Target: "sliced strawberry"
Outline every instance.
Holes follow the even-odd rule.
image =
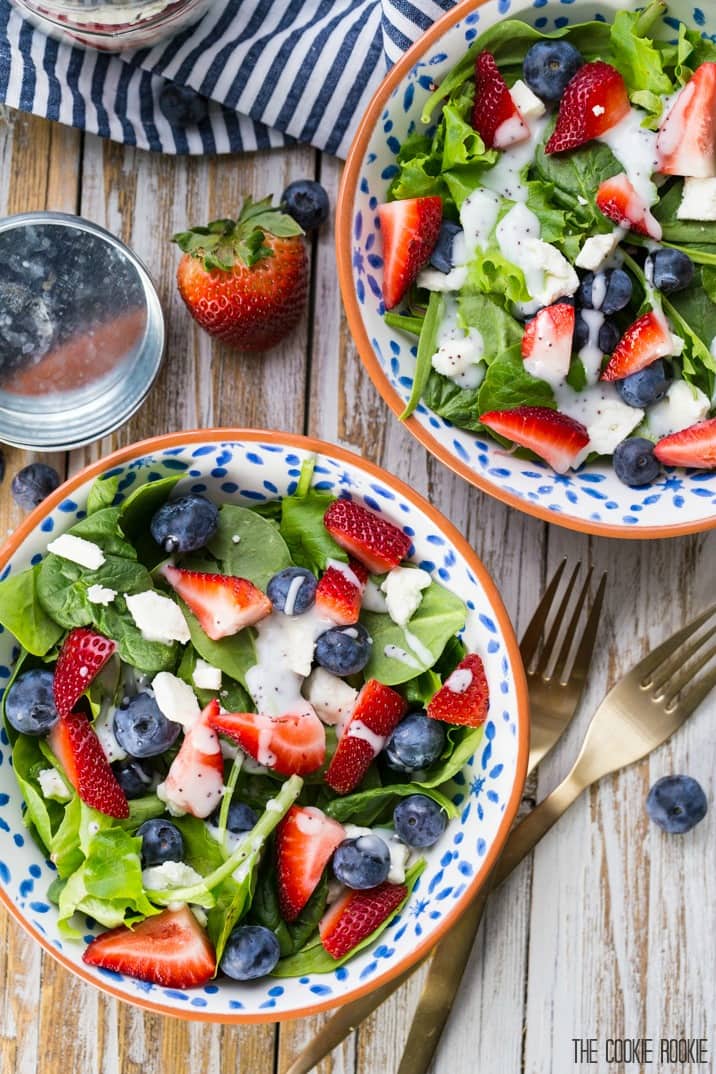
[[[85,715],[74,713],[65,716],[54,724],[48,736],[51,749],[62,765],[68,779],[86,804],[107,815],[119,818],[129,817],[129,807],[126,797],[109,764],[96,733]]]
[[[489,412],[480,416],[480,421],[498,434],[533,452],[543,458],[559,473],[564,473],[588,444],[589,436],[585,427],[578,421],[558,411],[539,406],[520,406],[510,410]]]
[[[117,647],[115,642],[86,627],[73,628],[65,639],[59,654],[54,672],[53,691],[56,709],[61,717],[69,715],[78,700],[115,651]]]
[[[219,702],[213,698],[185,735],[178,753],[172,762],[165,780],[161,787],[161,797],[177,810],[203,819],[211,813],[219,803],[223,793],[224,779],[223,758],[217,733],[211,726],[211,719],[219,714]]]
[[[660,439],[654,449],[654,454],[664,465],[708,469],[716,467],[716,417],[696,423],[685,429]]]
[[[392,884],[384,882],[377,887],[366,890],[349,890],[332,905],[319,923],[321,942],[325,950],[335,959],[342,958],[372,933],[393,914],[407,896],[408,890],[404,884]]]
[[[530,132],[519,110],[515,104],[507,85],[499,70],[493,55],[485,51],[477,55],[475,66],[475,98],[472,116],[472,125],[479,133],[486,147],[502,149],[529,138]]]
[[[278,889],[281,912],[285,920],[294,921],[303,909],[319,882],[325,868],[335,849],[345,839],[345,830],[341,824],[325,815],[321,810],[315,807],[292,806],[278,827],[276,840]]]
[[[411,539],[392,523],[357,503],[344,499],[338,499],[331,504],[324,515],[324,525],[336,542],[353,556],[372,573],[382,574],[390,570],[407,557],[411,546]]]
[[[364,567],[353,559],[349,564],[329,564],[318,584],[315,597],[315,605],[321,616],[330,619],[338,625],[350,625],[356,623],[359,618],[363,593],[368,576]]]
[[[616,68],[602,61],[594,61],[581,66],[567,85],[561,99],[556,126],[545,147],[545,152],[549,154],[573,149],[605,133],[628,114],[630,106],[624,79]]]
[[[281,775],[306,775],[319,769],[325,760],[326,743],[324,726],[311,706],[307,701],[301,712],[285,714],[277,717],[253,713],[218,713],[210,717],[210,726],[234,740],[255,760]]]
[[[159,571],[196,616],[202,628],[209,638],[216,640],[235,634],[246,626],[252,625],[270,614],[272,605],[268,597],[252,583],[244,578],[185,570],[167,564]]]
[[[442,218],[442,201],[438,195],[390,202],[377,206],[383,240],[383,296],[386,307],[390,309],[397,305],[402,299],[433,251],[439,235]]]
[[[475,727],[482,725],[486,720],[489,704],[489,689],[482,661],[478,654],[470,653],[460,662],[428,704],[426,711],[429,717],[450,723]]]
[[[680,91],[661,124],[656,143],[658,163],[658,171],[664,174],[703,178],[716,177],[716,62],[705,62],[698,67],[690,80]]]
[[[607,381],[620,380],[644,368],[660,358],[673,354],[673,339],[666,320],[660,311],[652,310],[642,315],[628,327],[618,342],[606,367],[601,375],[601,379]]]
[[[563,302],[559,302],[542,309],[526,324],[521,345],[522,357],[530,363],[529,367],[535,376],[542,377],[546,373],[557,378],[566,377],[569,369],[572,351],[575,322],[575,310],[573,306]]]
[[[186,989],[206,984],[214,974],[216,965],[215,953],[206,933],[187,905],[177,910],[167,909],[155,916],[148,917],[132,928],[123,925],[103,933],[90,942],[83,955],[83,961],[87,964],[100,967],[169,988]]]
[[[364,777],[371,763],[383,748],[388,737],[407,710],[407,703],[401,695],[373,678],[367,682],[361,690],[352,713],[341,736],[325,777],[329,786],[338,793],[345,794],[354,789]]]
[[[621,173],[602,182],[597,190],[596,203],[601,212],[609,219],[621,227],[627,228],[637,233],[659,240],[662,236],[662,226],[652,214],[648,205],[638,193],[625,173]]]

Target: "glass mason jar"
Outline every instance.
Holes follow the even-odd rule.
[[[72,44],[112,52],[151,46],[202,17],[213,0],[11,0],[22,15],[48,35]]]

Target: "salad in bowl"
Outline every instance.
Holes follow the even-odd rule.
[[[337,997],[375,979],[382,958],[390,965],[408,930],[400,919],[422,879],[429,877],[428,893],[456,903],[468,885],[442,884],[449,863],[466,879],[487,853],[488,826],[475,819],[479,851],[460,852],[471,812],[465,798],[466,767],[481,762],[498,779],[511,753],[512,778],[517,778],[516,737],[503,745],[505,760],[492,762],[496,711],[511,692],[508,658],[493,618],[477,608],[474,573],[454,587],[457,549],[443,532],[420,532],[419,520],[402,496],[369,475],[365,493],[347,455],[335,472],[314,451],[282,449],[258,442],[167,447],[164,457],[137,456],[140,467],[106,467],[77,501],[58,489],[60,512],[76,514],[72,525],[42,524],[39,553],[0,580],[0,645],[15,641],[2,698],[3,733],[12,755],[16,810],[36,852],[12,909],[46,907],[42,930],[73,965],[98,983],[120,982],[123,997],[150,996],[158,1010],[186,1001],[230,1019],[236,1011],[273,1018],[297,1013],[301,997]],[[512,805],[492,789],[500,834]],[[430,547],[445,548],[445,567],[425,558]],[[225,465],[242,447],[248,464]],[[502,651],[498,685],[493,656]]]
[[[350,318],[360,304],[359,348],[370,331],[371,358],[360,348],[374,376],[377,362],[402,398],[389,400],[420,438],[463,474],[523,507],[596,532],[610,532],[608,511],[623,512],[621,524],[654,526],[668,468],[687,467],[694,475],[694,514],[708,524],[714,494],[708,476],[716,464],[716,42],[668,14],[664,0],[654,0],[636,13],[605,4],[584,22],[545,17],[488,19],[485,4],[422,49],[404,84],[395,77],[359,133],[343,191],[344,204],[354,197],[352,281],[341,275]],[[545,461],[569,491],[565,506],[536,485],[541,472],[520,459]],[[355,239],[366,232],[367,206],[378,234],[359,251]],[[380,103],[386,149],[374,123]],[[399,103],[410,120],[397,133]],[[380,166],[381,198],[370,183]],[[467,46],[456,58],[460,29]],[[581,505],[585,485],[593,502]],[[501,446],[488,449],[488,435]]]

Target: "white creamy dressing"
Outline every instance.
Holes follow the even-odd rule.
[[[598,307],[593,297],[595,309],[581,309],[581,315],[588,327],[589,333],[587,341],[579,351],[578,356],[585,370],[587,384],[594,385],[599,379],[603,354],[598,344],[599,332],[605,320],[605,316]],[[598,280],[603,280],[604,276],[596,276],[593,287],[593,296]],[[603,301],[603,294],[598,305]]]
[[[369,578],[364,591],[362,601],[362,606],[365,610],[377,613],[387,613],[387,604],[385,596],[375,582]]]
[[[522,171],[533,159],[536,148],[541,141],[548,120],[546,116],[524,117],[529,131],[529,137],[506,148],[501,154],[498,160],[491,168],[484,172],[481,178],[483,186],[513,201],[525,202],[527,198],[527,190],[521,178]]]
[[[404,636],[409,648],[417,657],[422,664],[431,667],[435,659],[430,651],[415,634],[409,631],[407,627],[404,627]]]
[[[482,360],[484,353],[484,343],[482,335],[476,327],[471,326],[466,330],[459,322],[457,300],[449,293],[445,299],[445,310],[438,330],[436,342],[437,348],[431,359],[433,368],[439,373],[452,380],[462,388],[477,388],[486,374]]]
[[[359,719],[352,719],[346,730],[344,737],[359,739],[368,743],[372,751],[374,756],[377,756],[383,748],[387,737],[378,734],[371,730],[364,722]]]
[[[632,107],[621,121],[600,136],[598,140],[607,145],[621,165],[635,190],[648,207],[654,205],[658,199],[658,190],[651,177],[658,167],[658,158],[656,146],[657,132],[640,126],[645,113]]]
[[[315,642],[320,635],[334,626],[332,621],[319,615],[313,607],[300,616],[293,617],[275,611],[255,625],[257,663],[246,672],[246,684],[259,712],[271,716],[277,716],[290,712],[305,711],[306,702],[301,693],[302,680],[311,672]]]
[[[695,386],[678,379],[672,383],[663,399],[650,408],[647,415],[647,422],[650,433],[657,439],[667,436],[686,428],[702,420],[708,415],[710,404],[708,396]]]
[[[405,650],[399,646],[394,644],[387,644],[384,648],[384,654],[387,658],[396,660],[411,668],[418,669],[422,666],[416,659]]]
[[[547,314],[543,315],[539,314],[535,321],[535,333],[531,353],[524,360],[524,367],[530,374],[551,384],[561,383],[568,374],[571,358],[571,337],[567,339],[560,338],[557,333],[551,315]]]
[[[290,582],[286,596],[283,612],[286,616],[293,616],[296,602],[299,592],[306,582],[306,578],[301,575],[296,575]]]
[[[470,668],[456,668],[451,674],[445,682],[444,686],[453,693],[462,694],[471,686],[473,679],[473,674]]]
[[[590,439],[588,443],[572,464],[572,468],[577,468],[588,454],[595,452],[602,454],[612,454],[616,446],[640,424],[644,416],[643,410],[629,406],[622,401],[613,383],[600,381],[578,394],[566,383],[555,387],[555,396],[559,411],[575,419],[585,426]]]
[[[496,237],[503,256],[518,267],[523,273],[527,290],[531,298],[537,300],[543,305],[549,305],[560,297],[574,295],[579,285],[579,278],[574,268],[555,247],[539,239],[541,229],[539,219],[526,205],[518,203],[503,216],[496,228]]]

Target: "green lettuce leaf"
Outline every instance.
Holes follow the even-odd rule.
[[[663,54],[646,35],[653,24],[666,8],[666,4],[651,4],[646,12],[631,12],[624,10],[617,12],[610,29],[610,39],[614,63],[624,78],[629,91],[649,91],[653,94],[670,94],[675,87],[665,68]]]

